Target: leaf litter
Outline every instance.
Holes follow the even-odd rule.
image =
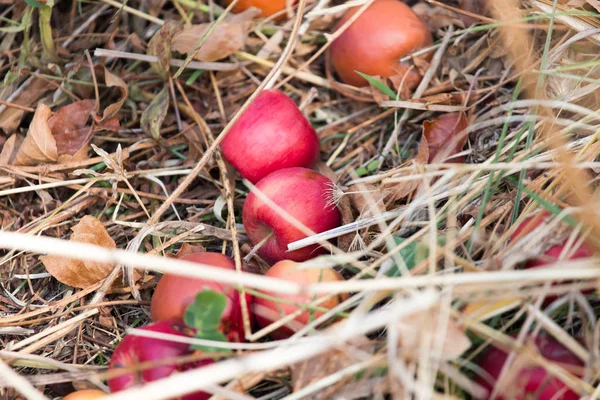
[[[344,225],[330,241],[347,254],[329,256],[347,280],[344,285],[371,284],[370,290],[354,290],[344,337],[334,346],[282,368],[266,368],[222,381],[231,391],[275,398],[306,392],[305,398],[367,398],[372,395],[409,396],[426,387],[432,397],[466,398],[473,390],[473,364],[486,343],[503,344],[521,329],[536,332],[549,326],[526,307],[537,306],[561,329],[556,338],[575,338],[594,353],[599,305],[596,294],[572,289],[577,284],[593,286],[589,276],[594,260],[561,261],[554,271],[569,271],[568,282],[555,284],[552,270],[530,271],[519,268],[530,252],[538,254],[565,235],[549,230],[519,256],[509,244],[514,222],[543,209],[593,226],[595,219],[583,216],[572,192],[580,184],[597,187],[598,134],[596,110],[598,100],[597,1],[559,1],[550,39],[545,47],[553,1],[511,1],[522,9],[511,40],[483,1],[414,2],[413,8],[427,23],[439,45],[448,34],[451,38],[438,66],[414,57],[405,58],[423,73],[435,69],[427,88],[417,96],[396,77],[371,77],[367,89],[343,87],[326,64],[328,37],[345,4],[310,1],[294,50],[273,84],[299,102],[321,138],[322,161],[318,169],[334,180]],[[294,32],[291,20],[255,20],[256,10],[226,15],[214,26],[223,8],[194,1],[174,4],[153,1],[148,14],[134,3],[119,7],[83,2],[75,13],[54,4],[51,22],[59,63],[47,66],[42,60],[40,30],[32,29],[30,16],[38,13],[31,4],[17,4],[6,14],[15,30],[0,30],[0,67],[9,72],[0,87],[2,144],[0,153],[3,231],[37,234],[125,250],[164,201],[177,211],[162,217],[220,228],[220,237],[165,228],[143,238],[137,251],[176,257],[196,251],[217,251],[244,257],[250,250],[242,234],[239,249],[226,239],[240,216],[246,189],[235,184],[232,217],[225,206],[230,176],[220,175],[214,154],[192,183],[168,199],[213,142],[209,132],[220,133],[272,68]],[[102,378],[115,345],[130,327],[148,322],[148,301],[160,274],[154,271],[125,285],[115,265],[7,250],[3,255],[0,327],[20,334],[1,334],[2,346],[17,345],[12,369],[52,397],[62,396],[77,388],[95,386],[94,376]],[[506,43],[529,43],[518,28],[528,24],[537,54],[530,64],[535,74],[522,72]],[[186,69],[174,80],[171,62],[184,56],[234,67],[224,71]],[[365,333],[360,329],[382,310],[404,300],[411,306]],[[425,286],[451,299],[452,311],[439,304],[420,308],[419,295]],[[598,368],[588,359],[586,373],[574,381],[581,395],[591,394]],[[532,75],[545,81],[543,93],[524,106],[514,106],[516,101],[527,99],[530,91],[520,91]],[[585,182],[557,163],[566,149],[589,175]],[[87,58],[82,49],[90,48],[90,36],[97,48],[115,49],[129,58]],[[517,350],[516,364],[554,370],[554,363]],[[548,117],[566,140],[566,146],[555,148],[539,122]],[[559,294],[551,305],[536,301],[546,285]],[[76,316],[77,331],[57,331]],[[159,57],[154,65],[135,57],[145,53]],[[242,265],[255,272],[260,261],[254,258]],[[393,134],[396,139],[389,154],[382,147]],[[185,95],[171,92],[170,84],[183,86]],[[263,353],[237,350],[230,357]],[[282,353],[295,343],[276,344]],[[412,287],[412,279],[424,278],[422,286]],[[280,366],[279,356],[263,359]],[[541,105],[551,107],[551,114],[540,112]],[[2,394],[17,397],[12,387]],[[516,272],[519,279],[501,281]],[[37,333],[35,343],[22,342]]]

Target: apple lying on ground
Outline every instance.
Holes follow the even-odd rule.
[[[375,0],[341,35],[332,42],[330,52],[333,67],[343,82],[358,87],[365,86],[369,83],[355,71],[368,75],[388,77],[396,75],[404,78],[406,86],[411,89],[417,86],[421,79],[420,74],[407,63],[399,63],[400,59],[416,51],[430,46],[433,42],[432,37],[427,27],[407,5],[398,0]],[[349,9],[337,24],[335,30],[340,29],[361,7],[357,6]],[[428,60],[431,58],[431,52],[422,57]]]
[[[217,282],[201,279],[169,274],[164,274],[157,285],[151,301],[151,314],[153,321],[159,321],[171,319],[182,320],[187,307],[194,302],[196,295],[205,289],[212,290],[225,295],[227,299],[227,304],[222,316],[220,330],[224,333],[230,342],[241,342],[245,340],[241,300],[239,292],[234,287]],[[190,254],[180,259],[187,261],[228,269],[235,270],[235,265],[232,259],[220,253],[204,252]],[[251,295],[246,295],[247,306],[251,306],[252,299]]]
[[[225,159],[237,169],[241,175],[252,183],[256,183],[269,174],[280,169],[295,167],[312,167],[319,159],[319,139],[313,127],[290,98],[278,90],[266,90],[260,93],[231,129],[221,143],[221,148]]]
[[[545,251],[543,255],[528,260],[525,265],[526,268],[534,268],[547,266],[556,262],[560,257],[568,243],[568,238],[561,243],[552,246]],[[513,242],[524,237],[542,224],[550,215],[550,214],[547,210],[526,219],[520,224],[511,236],[510,241]],[[568,260],[572,260],[591,257],[593,253],[590,247],[584,241],[576,248],[568,249],[567,258]]]
[[[304,168],[289,168],[277,171],[267,176],[256,185],[256,189],[300,223],[314,232],[318,233],[332,229],[339,226],[341,221],[340,214],[333,200],[333,181],[314,171]],[[323,253],[326,249],[318,245],[313,245],[297,250],[288,252],[287,248],[288,244],[308,236],[268,203],[262,199],[253,191],[248,195],[243,208],[243,223],[250,241],[255,245],[266,239],[258,251],[267,262],[272,263],[286,259],[297,261],[304,261]]]
[[[523,400],[527,399],[544,400],[559,399],[564,400],[579,399],[579,395],[568,387],[565,383],[550,374],[542,366],[534,366],[520,367],[515,364],[511,364],[512,371],[507,372],[512,378],[500,387],[498,400],[505,399]],[[556,363],[560,363],[563,368],[574,367],[582,367],[584,363],[560,343],[548,335],[541,332],[534,340],[535,347],[544,358]],[[492,347],[478,360],[478,365],[493,378],[491,382],[483,376],[477,377],[477,382],[491,392],[507,358],[507,354],[498,348]],[[518,371],[513,370],[519,367]]]
[[[233,12],[241,12],[251,7],[256,7],[262,11],[261,16],[264,17],[269,17],[275,14],[280,13],[276,19],[281,19],[286,17],[284,11],[286,7],[287,0],[239,0],[233,9]],[[228,7],[234,0],[226,0],[225,2]]]
[[[123,368],[134,369],[142,363],[151,363],[156,364],[140,370],[128,371],[113,377],[109,378],[108,382],[111,392],[118,392],[132,387],[159,380],[177,372],[184,371],[213,363],[213,359],[206,359],[184,363],[179,363],[177,358],[193,354],[189,344],[134,335],[128,335],[116,348],[110,361],[109,372],[116,375]],[[139,328],[144,330],[175,335],[185,337],[186,328],[181,322],[174,320],[164,320]],[[181,400],[206,400],[212,396],[205,392],[194,392],[181,397]]]
[[[263,328],[284,317],[301,309],[301,305],[308,305],[321,298],[309,294],[287,295],[275,292],[261,291],[269,298],[257,296],[254,305],[254,315],[259,325]],[[266,276],[277,278],[302,284],[309,284],[321,282],[332,282],[344,280],[342,276],[332,269],[298,269],[298,263],[288,260],[284,260],[276,263],[267,271]],[[333,308],[348,297],[344,295],[336,295],[316,305],[320,310],[308,309],[286,324],[271,333],[274,338],[281,339],[289,337],[315,319],[323,315],[325,311]]]
[[[64,400],[91,400],[101,398],[107,396],[107,394],[99,390],[90,389],[86,390],[80,390],[69,394],[62,399]]]

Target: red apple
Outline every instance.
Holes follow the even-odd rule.
[[[187,307],[194,302],[197,293],[207,289],[225,294],[227,298],[227,304],[222,317],[220,329],[227,337],[230,342],[241,342],[245,340],[241,302],[239,293],[234,287],[207,280],[176,275],[164,274],[157,285],[151,301],[151,314],[153,321],[159,321],[171,319],[182,320]],[[232,259],[220,253],[203,252],[190,254],[180,259],[187,261],[195,262],[221,268],[235,270],[235,265]],[[252,297],[246,294],[247,306],[251,305]]]
[[[280,19],[285,18],[285,13],[283,13],[286,7],[287,0],[239,0],[233,9],[233,12],[241,12],[251,7],[255,7],[260,9],[262,11],[261,16],[265,17],[269,17],[277,13],[282,13],[275,19]],[[226,5],[231,4],[234,0],[225,0]]]
[[[525,266],[527,268],[534,268],[547,266],[556,262],[560,257],[567,244],[568,239],[565,239],[562,243],[554,245],[551,247],[541,256],[528,260]],[[547,210],[543,212],[528,218],[522,222],[511,236],[510,241],[514,241],[522,238],[534,230],[546,219],[551,215]],[[575,249],[569,249],[569,255],[568,260],[572,260],[591,257],[593,253],[589,246],[584,241],[580,246]]]
[[[250,106],[238,120],[221,143],[221,149],[226,160],[234,166],[243,177],[255,184],[269,174],[281,169],[293,167],[311,167],[319,158],[319,139],[313,127],[300,111],[294,102],[282,92],[275,90],[266,90],[259,94]]]
[[[87,389],[89,390],[82,390],[71,393],[63,398],[63,400],[89,400],[101,398],[107,396],[107,394],[99,390]]]
[[[212,359],[207,359],[180,364],[176,359],[193,353],[189,344],[134,335],[128,335],[116,348],[110,361],[109,372],[117,372],[122,368],[134,368],[142,363],[163,363],[159,365],[151,366],[140,371],[132,371],[110,378],[108,382],[111,392],[117,392],[149,382],[156,381],[178,372],[187,370],[213,363]],[[188,336],[184,333],[187,328],[181,322],[173,320],[163,320],[146,326],[140,329],[180,336]],[[177,400],[206,400],[212,396],[206,392],[195,392],[181,397]]]
[[[415,88],[421,80],[420,74],[414,69],[410,69],[408,64],[399,62],[400,59],[420,49],[430,46],[433,42],[432,37],[427,27],[407,5],[397,0],[376,0],[336,39],[332,43],[330,49],[331,59],[335,70],[343,82],[355,86],[365,86],[369,83],[356,72],[360,72],[372,76],[390,77],[396,75],[405,77],[405,85],[409,88]],[[349,20],[361,7],[357,6],[349,9],[338,23],[335,29],[338,29]],[[428,53],[424,58],[429,60],[432,53]]]
[[[331,180],[316,172],[305,168],[290,168],[280,170],[269,175],[256,185],[256,189],[263,193],[266,197],[308,228],[317,233],[332,229],[340,225],[341,219],[339,211],[333,203],[332,193],[333,185]],[[243,223],[250,241],[254,244],[259,243],[269,235],[273,235],[259,248],[259,253],[267,262],[272,263],[285,259],[297,261],[305,261],[322,253],[326,250],[318,245],[314,245],[293,251],[287,251],[287,244],[306,237],[304,233],[261,199],[252,191],[246,199],[243,209]]]
[[[523,367],[513,376],[517,379],[507,383],[506,387],[501,387],[499,393],[505,395],[496,397],[497,400],[506,399],[523,400],[527,399],[536,400],[574,400],[579,399],[578,394],[573,391],[560,380],[552,376],[542,366]],[[563,365],[580,367],[584,365],[582,361],[561,344],[550,336],[542,333],[535,338],[534,344],[542,356],[549,360]],[[478,365],[494,379],[493,383],[481,376],[477,377],[477,382],[491,391],[494,386],[507,358],[507,354],[498,348],[492,347],[478,360]],[[519,368],[515,364],[512,368]]]
[[[276,292],[262,291],[266,295],[275,299],[268,299],[257,296],[254,306],[254,315],[259,325],[263,328],[282,318],[299,310],[301,304],[310,304],[319,298],[309,294],[285,295]],[[334,270],[329,268],[325,269],[298,269],[298,263],[288,260],[284,260],[276,263],[267,271],[266,276],[277,278],[302,284],[309,284],[322,282],[343,281],[343,277]],[[315,311],[307,310],[285,325],[272,332],[271,336],[277,339],[285,339],[315,319],[323,315],[324,311]],[[337,295],[320,303],[317,307],[330,310],[346,299],[347,295]]]

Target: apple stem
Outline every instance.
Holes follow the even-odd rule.
[[[269,239],[273,237],[273,231],[270,231],[268,235],[264,237],[261,241],[254,246],[250,251],[243,259],[247,263],[258,251]]]

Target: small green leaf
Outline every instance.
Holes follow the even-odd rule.
[[[355,170],[355,173],[360,177],[367,175],[369,172],[366,168],[362,167],[360,167]]]
[[[148,107],[142,112],[141,119],[141,127],[144,132],[156,140],[160,139],[160,129],[167,114],[169,103],[169,94],[167,85],[165,85],[155,98],[151,101]]]
[[[38,1],[32,0],[25,0],[26,3],[31,6],[34,7],[38,8],[46,5],[47,4],[36,2]]]
[[[228,341],[225,335],[221,332],[217,330],[211,331],[203,331],[196,334],[195,338],[199,339],[215,341],[222,342],[226,342]],[[229,349],[218,347],[199,345],[194,344],[190,347],[193,349],[202,351],[206,353],[225,352],[229,352],[232,350]]]
[[[414,241],[399,251],[399,255],[403,259],[407,269],[410,271],[417,265],[429,257],[429,246],[424,242]],[[400,270],[397,265],[395,265],[384,274],[389,277],[396,277],[401,275]],[[446,236],[438,236],[438,245],[443,247],[446,243]],[[394,240],[398,246],[408,239],[399,237],[395,237]]]
[[[371,76],[362,73],[357,71],[354,72],[356,72],[365,79],[373,86],[375,87],[379,90],[384,94],[388,96],[391,100],[397,100],[397,96],[386,84]]]
[[[196,294],[195,302],[186,309],[184,316],[184,322],[190,327],[197,329],[199,334],[205,334],[206,332],[217,331],[220,324],[221,318],[226,306],[227,302],[225,295],[208,289],[206,289]]]
[[[370,172],[372,172],[378,169],[380,163],[379,160],[374,160],[370,162],[369,162],[367,166],[367,170]]]

